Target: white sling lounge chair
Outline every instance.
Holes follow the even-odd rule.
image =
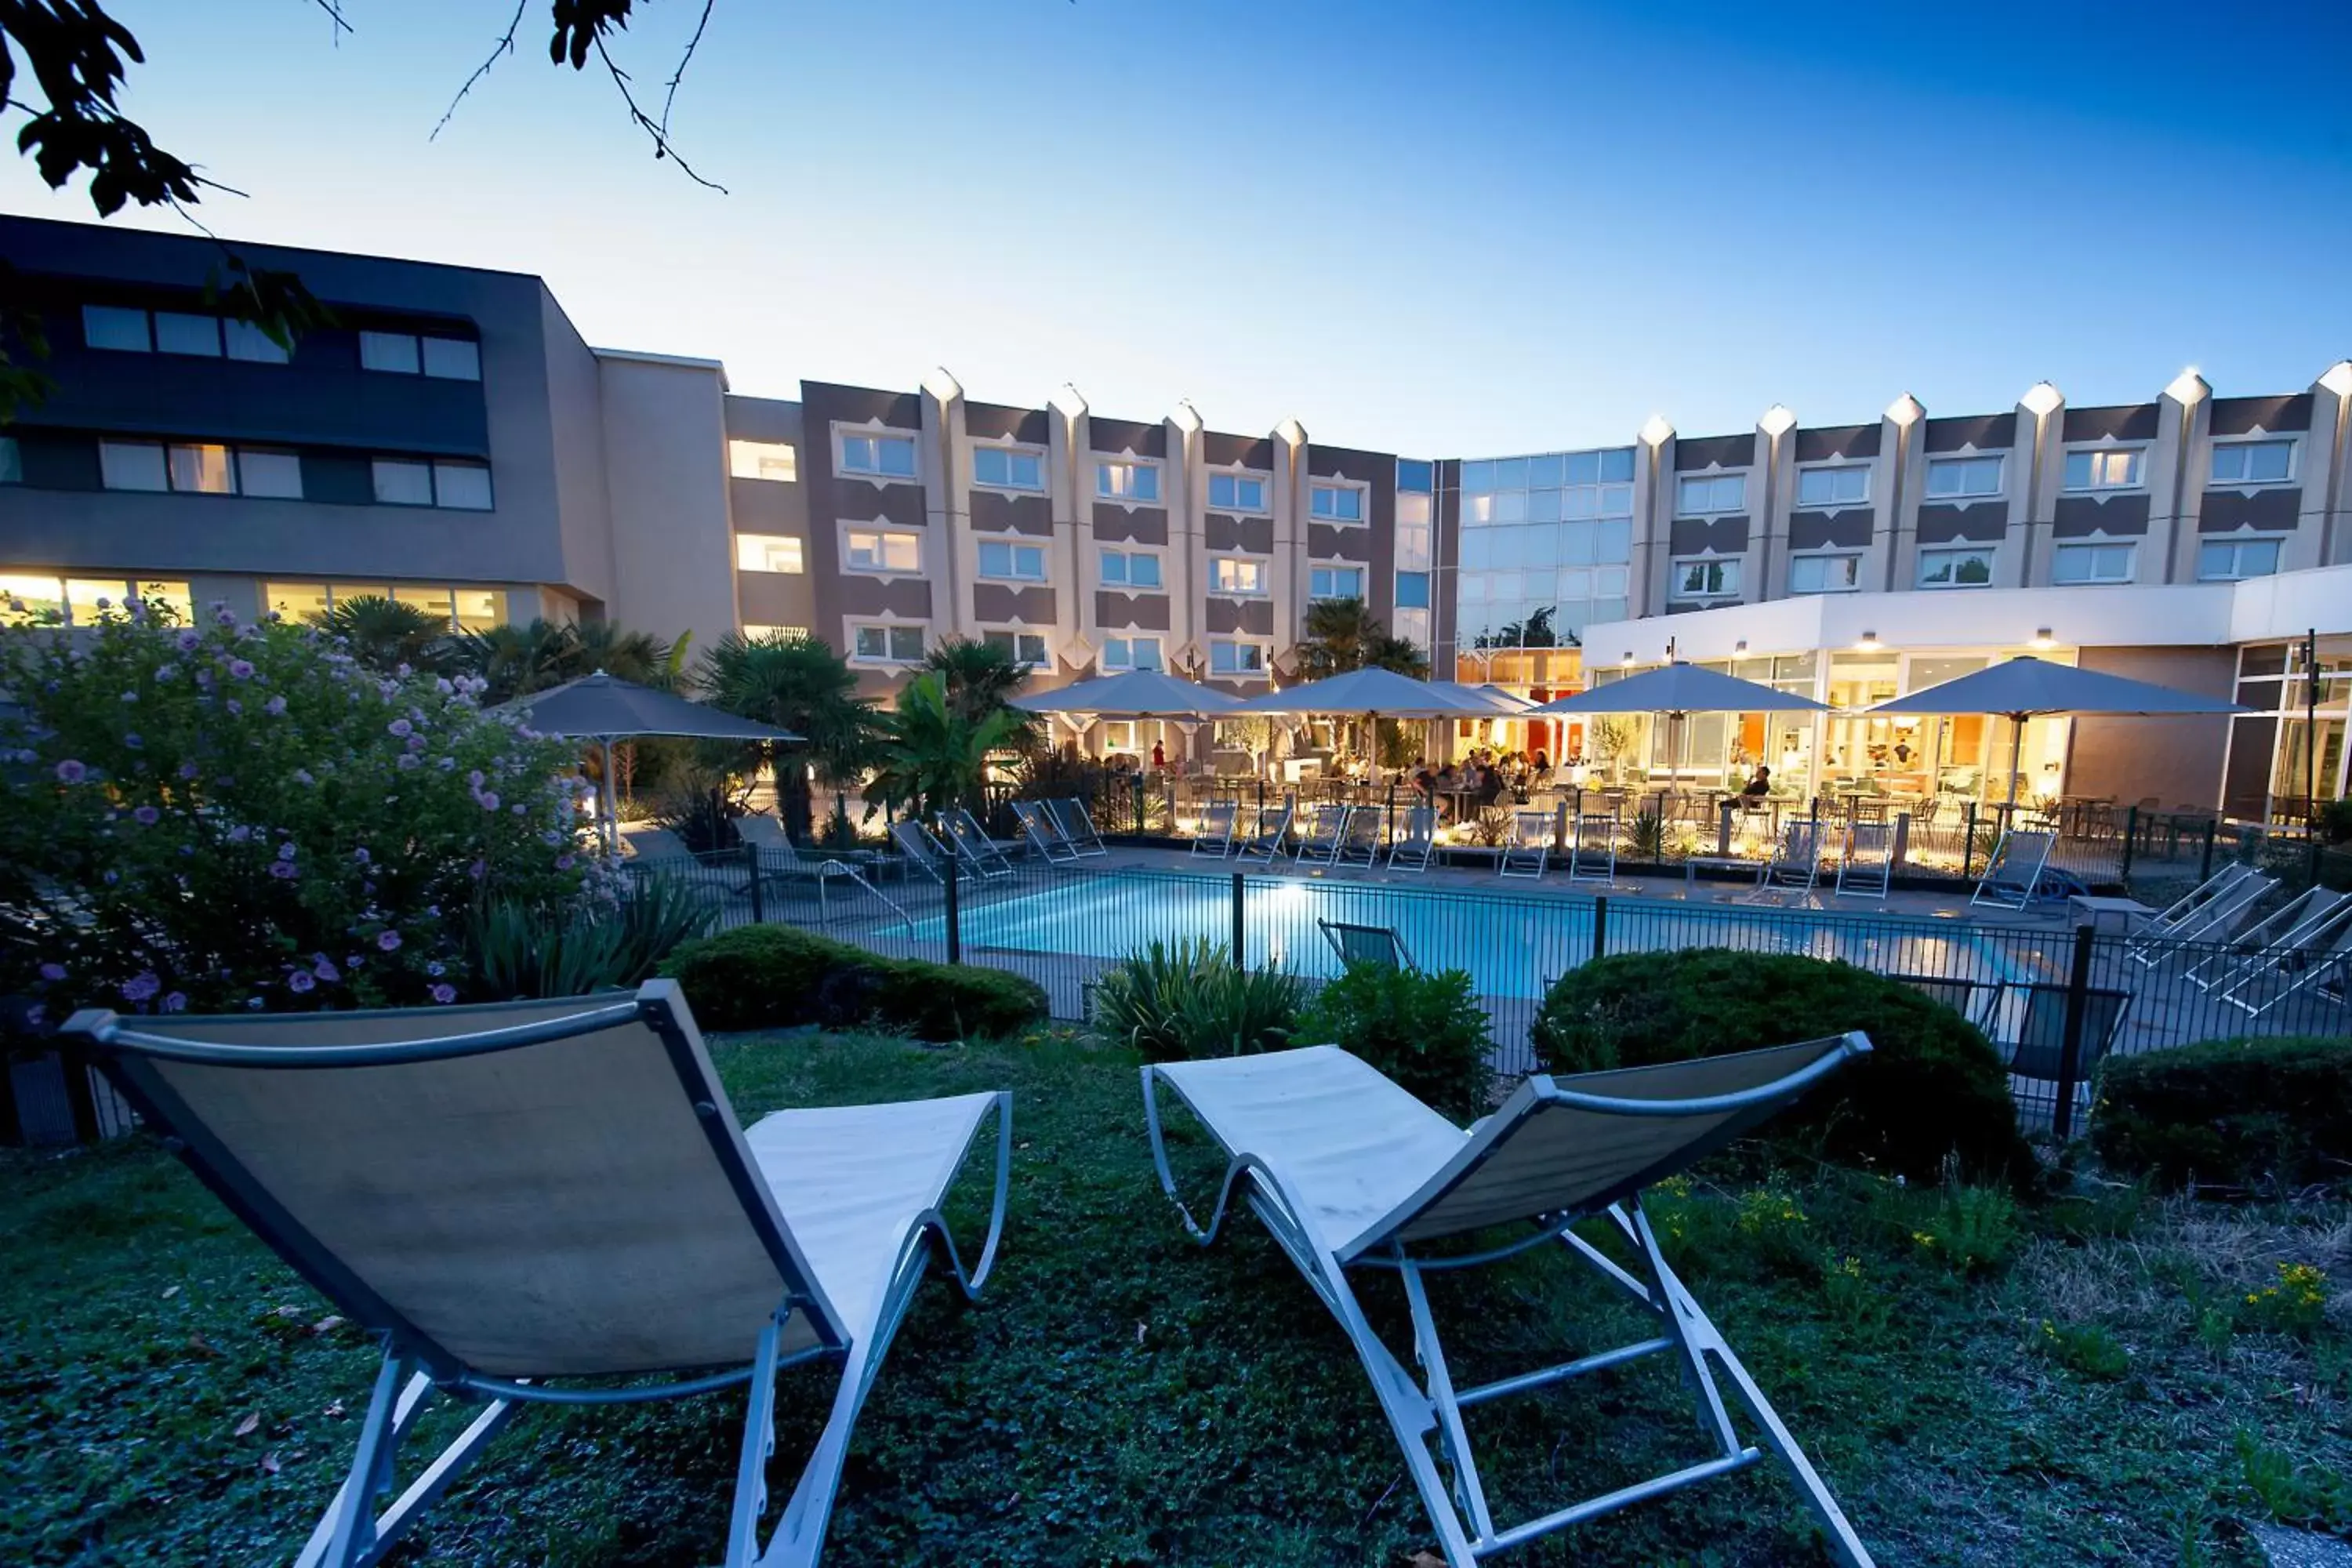
[[[816,887],[821,919],[830,920],[829,884],[835,879],[847,880],[881,898],[880,894],[853,864],[834,858],[816,860],[803,858],[777,818],[754,813],[733,819],[737,837],[751,849],[761,882]]]
[[[2016,910],[2024,910],[2040,893],[2043,870],[2059,837],[2053,831],[2005,831],[1998,840],[1992,855],[1971,896],[1970,904]]]
[[[1832,896],[1871,898],[1885,903],[1891,891],[1893,828],[1884,822],[1854,822],[1848,825]]]
[[[1349,810],[1333,862],[1335,866],[1360,866],[1369,869],[1377,865],[1381,854],[1383,809],[1373,805],[1356,805]]]
[[[1427,871],[1435,846],[1436,807],[1429,803],[1410,807],[1402,833],[1391,838],[1387,858],[1387,868],[1419,874]]]
[[[2315,886],[2295,896],[2187,968],[2181,977],[2200,990],[2229,994],[2242,985],[2253,985],[2261,976],[2291,963],[2313,956],[2333,943],[2341,931],[2347,903],[2352,903],[2352,895]]]
[[[2339,991],[2352,964],[2352,900],[2341,900],[2325,912],[2314,915],[2283,943],[2237,976],[2222,991],[2222,1000],[2255,1017],[2306,989],[2314,987],[2322,997],[2332,997],[2331,987]]]
[[[1238,861],[1262,860],[1271,867],[1281,859],[1286,852],[1287,837],[1294,816],[1294,806],[1286,801],[1281,807],[1259,807],[1255,827],[1235,846],[1234,858]]]
[[[1108,850],[1095,826],[1085,802],[1077,797],[1066,797],[1044,802],[1054,824],[1076,858],[1107,857]]]
[[[1548,868],[1555,821],[1553,813],[1542,810],[1522,810],[1513,813],[1509,833],[1498,857],[1497,874],[1502,877],[1540,879]]]
[[[1189,852],[1223,860],[1232,849],[1238,807],[1237,802],[1228,799],[1212,802],[1204,805]]]
[[[1640,1192],[1753,1127],[1870,1045],[1857,1034],[1724,1057],[1524,1082],[1501,1109],[1467,1133],[1354,1057],[1332,1046],[1143,1068],[1147,1126],[1160,1180],[1195,1238],[1210,1243],[1238,1188],[1350,1339],[1402,1449],[1449,1568],[1471,1568],[1483,1558],[1641,1500],[1748,1467],[1763,1455],[1738,1435],[1717,1379],[1759,1428],[1760,1441],[1789,1468],[1840,1562],[1856,1568],[1872,1561],[1824,1485],[1728,1346],[1664,1259],[1639,1203]],[[1509,1527],[1491,1518],[1462,1416],[1465,1408],[1664,1352],[1677,1361],[1716,1456]],[[1423,1283],[1423,1272],[1476,1266],[1557,1240],[1654,1315],[1649,1339],[1468,1389],[1454,1387]],[[1163,1084],[1179,1097],[1230,1160],[1209,1225],[1198,1226],[1177,1195],[1161,1134],[1157,1091]],[[1355,1298],[1349,1272],[1371,1267],[1399,1273],[1415,1331],[1412,1363],[1399,1358],[1370,1329]],[[1570,1228],[1587,1217],[1606,1215],[1636,1259],[1629,1271]],[[1429,1245],[1499,1225],[1533,1227],[1512,1243],[1465,1255]]]
[[[1391,928],[1318,919],[1317,923],[1344,966],[1366,964],[1380,968],[1419,971],[1398,932]]]
[[[1318,864],[1336,866],[1351,808],[1346,804],[1321,804],[1313,807],[1307,828],[1296,850],[1295,858],[1299,865]]]
[[[1028,843],[1049,864],[1066,865],[1075,863],[1081,854],[1066,838],[1058,822],[1045,803],[1036,801],[1015,801],[1010,803]]]
[[[989,836],[982,825],[967,808],[958,807],[943,815],[942,821],[960,855],[984,880],[1009,878],[1013,875],[1013,868],[1002,846]]]
[[[949,850],[927,825],[917,819],[908,818],[890,824],[889,834],[911,865],[937,882],[944,885]]]
[[[1573,818],[1575,837],[1570,847],[1570,883],[1585,882],[1604,885],[1614,885],[1620,819],[1614,811],[1607,813],[1580,813]]]
[[[2211,940],[2230,930],[2243,913],[2261,901],[2275,887],[2275,879],[2242,862],[2232,862],[2158,913],[2132,934],[2126,945],[2126,957],[2144,968],[2158,967],[2178,952],[2181,943]]]
[[[853,1423],[919,1283],[936,1258],[970,1298],[990,1272],[1002,1225],[1011,1152],[1009,1094],[779,1112],[740,1128],[675,982],[656,979],[635,993],[484,1006],[265,1016],[123,1018],[87,1010],[67,1024],[203,1182],[347,1317],[383,1339],[384,1355],[348,1478],[297,1560],[298,1568],[373,1564],[517,1410],[530,1404],[595,1405],[685,1397],[748,1384],[750,1396],[724,1560],[729,1568],[817,1564]],[[760,1542],[779,1369],[805,1362],[839,1366],[830,1418],[765,1548]],[[941,1202],[992,1110],[998,1118],[994,1211],[977,1268],[966,1275],[940,1215]],[[380,1513],[400,1443],[436,1392],[482,1407],[473,1422]]]

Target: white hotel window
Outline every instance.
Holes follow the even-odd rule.
[[[1712,476],[1685,476],[1678,480],[1676,510],[1679,515],[1702,515],[1739,512],[1745,509],[1746,476],[1743,472]]]
[[[2273,538],[2238,541],[2213,541],[2200,544],[2198,577],[2201,581],[2232,581],[2275,574],[2279,568],[2281,542]]]
[[[974,482],[984,487],[1028,492],[1041,492],[1045,489],[1043,454],[1034,450],[984,446],[973,447]]]
[[[1209,508],[1228,512],[1264,513],[1266,510],[1266,482],[1263,478],[1228,473],[1213,473],[1209,476]]]
[[[1682,558],[1672,561],[1672,597],[1686,599],[1737,596],[1740,591],[1742,560],[1737,557],[1722,558]]]
[[[982,541],[977,545],[978,574],[984,579],[1044,583],[1046,577],[1045,547],[1040,545],[998,541]]]
[[[2070,451],[2064,457],[2063,489],[2069,492],[2088,492],[2139,489],[2143,483],[2144,448],[2131,447]]]
[[[2056,545],[2053,554],[2052,579],[2056,585],[2080,585],[2123,584],[2132,581],[2136,550],[2135,545],[2071,543]]]
[[[1266,593],[1266,563],[1255,560],[1223,556],[1212,558],[1211,592],[1222,595],[1261,595]]]
[[[1268,651],[1266,646],[1257,641],[1212,640],[1210,647],[1210,668],[1213,674],[1227,676],[1256,677],[1265,675],[1268,666]]]
[[[2003,458],[1998,456],[1937,458],[1929,459],[1925,489],[1929,500],[1957,500],[1998,496],[2002,490]]]
[[[852,625],[852,661],[873,664],[909,665],[919,663],[925,658],[925,627],[919,625],[866,623]]]
[[[1364,570],[1360,566],[1316,566],[1310,569],[1310,599],[1360,599],[1364,597]]]
[[[1155,463],[1104,460],[1097,463],[1097,497],[1108,500],[1129,502],[1157,503],[1160,496],[1159,468]]]
[[[1131,589],[1160,589],[1162,585],[1161,563],[1157,552],[1105,548],[1100,551],[1100,580],[1103,585]]]
[[[749,533],[737,533],[735,538],[738,571],[799,574],[805,572],[804,542],[799,536]]]
[[[1918,559],[1918,585],[1925,588],[1988,586],[1992,581],[1994,551],[1987,547],[1976,548],[1921,550]]]
[[[1859,464],[1802,468],[1798,473],[1796,504],[1808,510],[1864,505],[1869,500],[1870,467]]]
[[[82,310],[85,342],[89,348],[122,352],[148,353],[152,350],[148,313],[142,310],[85,304]]]
[[[1794,595],[1852,592],[1859,587],[1860,554],[1811,554],[1792,556],[1790,562],[1790,593]]]
[[[846,475],[883,479],[912,479],[916,472],[915,442],[912,437],[882,435],[859,436],[845,433],[840,437],[838,470]]]
[[[984,630],[981,636],[983,645],[1005,653],[1018,663],[1037,667],[1046,662],[1045,637],[1042,633],[1013,630]]]
[[[2229,486],[2246,486],[2292,482],[2294,476],[2294,440],[2273,440],[2216,442],[2211,448],[2210,473],[2211,484]]]
[[[729,443],[730,473],[732,478],[779,482],[795,482],[797,478],[796,453],[793,446],[788,443],[730,439]]]
[[[480,381],[479,345],[471,340],[451,337],[363,331],[360,334],[361,364],[367,371],[424,375],[431,378]]]
[[[1107,637],[1104,641],[1100,663],[1104,671],[1163,670],[1160,639],[1156,637]]]
[[[266,449],[235,449],[219,444],[165,444],[131,441],[101,441],[100,447],[102,484],[110,489],[241,495],[260,498],[300,499],[303,493],[299,460],[295,453]]]
[[[1310,516],[1317,521],[1338,523],[1355,524],[1365,521],[1364,491],[1361,487],[1323,484],[1316,484],[1310,489]]]
[[[804,626],[756,623],[744,623],[740,629],[743,638],[751,641],[803,639],[809,636],[809,628]]]
[[[918,533],[871,529],[851,529],[844,531],[844,570],[874,574],[910,574],[921,571],[921,537]]]
[[[372,464],[374,498],[379,504],[484,510],[492,509],[490,472],[488,465],[436,460],[376,458]]]

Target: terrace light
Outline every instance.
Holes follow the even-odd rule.
[[[2054,646],[2052,628],[2045,626],[2037,628],[2031,645],[2036,649],[2046,650]]]
[[[1874,629],[1864,629],[1854,646],[1858,651],[1872,652],[1879,651],[1882,646]]]

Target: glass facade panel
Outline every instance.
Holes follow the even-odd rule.
[[[240,492],[250,497],[301,499],[304,492],[299,458],[294,453],[240,448],[236,454],[237,482]]]
[[[478,344],[470,340],[441,337],[425,337],[421,341],[423,372],[426,376],[446,379],[480,381],[481,374]]]
[[[424,462],[378,459],[372,464],[374,497],[378,503],[430,507],[433,503],[432,465]]]
[[[169,472],[171,487],[174,490],[215,494],[229,494],[235,490],[228,447],[216,445],[174,445],[169,448]]]
[[[102,441],[100,447],[102,483],[107,489],[160,491],[169,489],[163,447],[157,443]]]
[[[1623,614],[1624,583],[1620,573],[1610,594],[1594,576],[1575,571],[1601,563],[1616,566],[1631,560],[1633,454],[1630,447],[1486,459],[1463,465],[1461,557],[1454,589],[1459,635],[1464,647],[1511,646],[1533,626],[1560,636]]]
[[[158,352],[204,357],[222,357],[222,345],[219,318],[207,315],[159,311],[153,317],[154,342]]]
[[[86,344],[92,349],[145,353],[151,350],[147,312],[141,310],[92,305],[82,307]]]

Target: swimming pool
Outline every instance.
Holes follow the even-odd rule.
[[[1549,981],[1593,955],[1595,900],[1276,878],[1249,878],[1242,904],[1245,953],[1251,964],[1276,964],[1318,979],[1337,974],[1340,966],[1318,921],[1348,922],[1392,929],[1420,968],[1465,970],[1478,994],[1492,998],[1538,998]],[[2039,966],[2037,957],[1996,945],[1985,932],[1947,921],[1618,898],[1607,904],[1606,948],[1610,953],[1706,945],[1837,958],[1882,972],[1990,980],[2017,980]],[[1157,873],[1099,873],[1069,879],[1049,889],[970,904],[960,914],[964,949],[1119,959],[1151,942],[1202,938],[1230,944],[1234,931],[1234,886],[1230,877]],[[945,920],[934,916],[914,929],[918,941],[942,942]]]

